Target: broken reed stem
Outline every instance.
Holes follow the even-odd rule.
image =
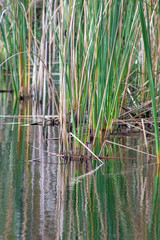
[[[70,132],[69,134],[73,137],[85,147],[97,160],[102,164],[104,164],[102,160],[100,160],[100,158],[91,151],[85,144],[72,133]]]
[[[150,154],[140,150],[135,149],[131,147],[127,146],[117,143],[107,140],[105,140],[105,144],[106,143],[114,144],[121,147],[124,147],[131,150],[141,153],[154,157],[158,157],[156,155]]]

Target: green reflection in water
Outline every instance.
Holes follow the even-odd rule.
[[[24,180],[24,167],[25,145],[25,137],[26,133],[25,128],[20,129],[18,125],[18,119],[10,120],[12,119],[7,119],[9,123],[14,123],[14,125],[8,124],[7,125],[3,124],[1,125],[1,139],[0,144],[1,148],[0,157],[0,176],[1,190],[0,199],[1,205],[0,216],[0,236],[3,236],[3,238],[10,239],[15,238],[21,236],[22,232],[23,212],[23,196],[24,188],[23,184]],[[13,114],[17,115],[19,113],[15,107]],[[2,122],[4,123],[5,119],[6,118],[2,118]]]
[[[160,196],[159,191],[160,193],[159,185],[160,171],[160,167],[158,164],[157,169],[157,175],[155,179],[155,186],[153,202],[153,208],[152,210],[151,221],[149,230],[149,234],[148,239],[150,240],[155,239],[159,239],[160,237],[160,228],[158,227],[158,223],[160,219],[160,215],[159,202]]]

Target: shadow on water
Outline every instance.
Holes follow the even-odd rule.
[[[57,126],[53,127],[47,126],[45,130],[45,136],[43,136],[43,127],[29,124],[40,119],[42,112],[41,105],[38,106],[34,103],[27,102],[21,105],[17,104],[13,105],[12,99],[8,99],[1,102],[0,131],[0,239],[141,239],[159,239],[159,234],[160,230],[159,223],[159,208],[160,204],[159,189],[159,171],[157,168],[156,159],[150,156],[149,158],[142,153],[131,150],[125,149],[115,145],[108,145],[104,147],[103,152],[113,156],[121,157],[118,159],[110,159],[106,161],[102,167],[92,174],[80,178],[84,173],[88,173],[100,164],[96,161],[73,161],[65,163],[57,156],[53,153],[59,153],[59,130]],[[143,136],[138,134],[138,137],[113,138],[113,141],[145,151]],[[155,148],[151,140],[149,152],[154,154]],[[46,115],[50,115],[53,111],[52,106],[48,106]]]

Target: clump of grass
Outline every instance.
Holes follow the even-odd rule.
[[[114,121],[122,116],[123,111],[135,111],[134,115],[141,117],[140,108],[142,109],[152,99],[155,132],[156,136],[156,148],[157,154],[159,150],[158,136],[157,111],[156,107],[159,100],[156,103],[155,99],[158,95],[159,91],[159,79],[158,75],[159,61],[158,57],[159,49],[159,7],[156,1],[152,1],[151,5],[138,0],[130,1],[119,0],[111,1],[104,0],[58,1],[42,1],[38,9],[36,2],[20,0],[16,2],[8,1],[8,5],[3,4],[0,21],[1,31],[0,37],[6,52],[6,56],[12,77],[13,86],[16,96],[21,95],[34,95],[36,99],[43,101],[43,111],[45,115],[45,101],[47,92],[49,98],[55,101],[55,82],[59,80],[58,88],[59,92],[58,98],[59,106],[58,110],[63,139],[67,142],[67,132],[72,131],[79,139],[85,143],[89,140],[91,131],[93,135],[93,143],[95,143],[97,137],[101,138],[103,132],[108,134],[112,131]],[[20,52],[27,52],[27,54],[21,54],[15,55]],[[11,59],[11,55],[20,56]]]
[[[60,49],[64,49],[63,54],[63,83],[60,84],[61,95],[63,95],[63,109],[67,112],[71,111],[71,116],[74,132],[78,137],[86,142],[92,128],[94,132],[94,143],[97,136],[100,136],[101,131],[111,131],[114,119],[118,117],[121,103],[120,98],[127,87],[125,84],[121,84],[123,78],[127,78],[132,70],[137,52],[136,45],[139,37],[137,33],[139,28],[138,15],[138,11],[136,2],[111,1],[84,1],[77,2],[73,0],[72,5],[68,5],[68,8],[63,7],[63,25],[61,31],[66,33],[66,38],[64,42],[60,41],[61,46]]]
[[[19,55],[19,58],[10,59],[10,57],[18,52],[21,52],[26,51],[26,28],[27,28],[24,14],[22,12],[22,6],[26,7],[18,2],[17,1],[14,5],[12,1],[7,1],[9,2],[3,2],[3,8],[1,12],[1,20],[0,24],[1,34],[1,40],[3,41],[6,52],[6,58],[8,58],[9,69],[11,73],[12,77],[13,88],[15,93],[16,97],[24,91],[26,91],[26,58],[24,54],[23,55]]]

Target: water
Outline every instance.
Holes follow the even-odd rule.
[[[58,157],[53,155],[53,153],[59,153],[59,131],[58,127],[46,127],[44,137],[42,126],[28,126],[28,124],[34,121],[41,121],[36,115],[41,115],[41,106],[35,106],[35,103],[28,103],[21,105],[13,103],[12,98],[4,98],[1,99],[0,136],[0,239],[93,239],[140,239],[159,239],[160,235],[159,218],[160,215],[159,210],[160,203],[159,192],[159,175],[157,172],[156,158],[149,156],[149,158],[143,153],[138,153],[130,149],[123,148],[116,145],[108,145],[105,149],[111,156],[130,157],[133,159],[111,159],[95,172],[82,177],[81,176],[89,172],[100,164],[96,161],[72,162],[68,164],[62,163]],[[122,144],[145,151],[144,143],[142,134],[134,137],[117,138],[111,139]],[[150,142],[149,152],[154,154],[153,142]],[[12,115],[21,116],[33,116],[22,118],[13,118]],[[49,105],[47,114],[50,115],[52,109]]]

